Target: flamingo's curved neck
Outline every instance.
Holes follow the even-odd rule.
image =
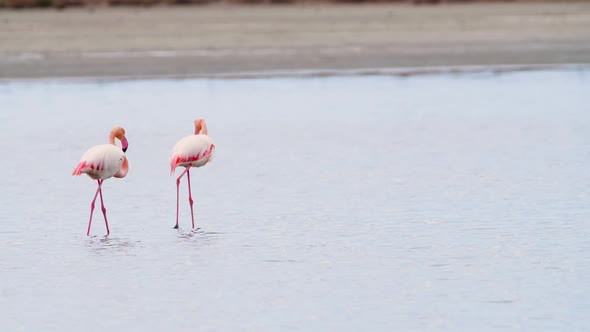
[[[109,135],[109,144],[116,145],[115,140],[116,136],[115,138],[115,133],[113,132],[112,131]]]
[[[205,120],[201,119],[199,119],[195,121],[195,135],[202,134],[202,135],[206,135],[208,134],[207,127]]]
[[[113,176],[117,178],[122,178],[126,176],[128,172],[129,168],[129,166],[127,158],[125,157],[121,167],[119,171]]]

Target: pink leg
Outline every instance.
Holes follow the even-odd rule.
[[[194,229],[195,228],[194,217],[193,206],[193,202],[191,190],[190,173],[190,171],[188,167],[187,170],[187,179],[188,183],[189,201],[191,209],[192,228]]]
[[[89,234],[91,226],[93,211],[95,207],[95,202],[99,193],[101,188],[101,183],[99,179],[98,182],[98,187],[94,197],[91,203],[91,207],[90,214],[89,222],[87,230],[87,236],[89,236]]]
[[[177,179],[176,181],[177,187],[177,201],[176,219],[176,224],[174,228],[177,229],[179,228],[179,190],[180,180],[188,170],[190,166],[190,164],[180,175]]]
[[[104,180],[99,180],[100,185],[99,188],[99,193],[101,201],[101,208],[104,216],[107,233],[107,237],[110,233],[106,213],[106,209],[104,205],[102,193],[102,189],[101,187]]]

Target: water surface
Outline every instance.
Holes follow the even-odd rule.
[[[439,331],[443,330],[572,331],[589,330],[590,219],[590,79],[587,72],[564,71],[490,75],[432,76],[406,78],[378,77],[248,80],[169,80],[113,82],[5,82],[0,85],[0,172],[0,325],[3,331]],[[96,212],[90,237],[85,236],[89,205],[97,185],[91,179],[69,175],[86,148],[107,142],[108,131],[116,124],[128,129],[130,172],[126,178],[106,180],[103,190],[112,233],[107,239],[99,208]],[[198,231],[191,231],[186,182],[182,182],[181,230],[174,230],[175,182],[169,175],[169,152],[176,141],[191,132],[194,117],[205,117],[217,148],[214,162],[192,173]]]

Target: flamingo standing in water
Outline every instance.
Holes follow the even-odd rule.
[[[191,210],[192,228],[194,229],[195,225],[194,221],[193,202],[191,191],[190,176],[190,167],[202,167],[211,160],[215,147],[212,140],[207,134],[207,127],[204,119],[198,118],[194,121],[195,127],[194,135],[187,136],[178,141],[173,148],[171,162],[171,175],[174,174],[176,167],[181,166],[186,168],[176,180],[177,189],[176,222],[175,229],[179,229],[179,224],[178,220],[179,214],[179,187],[181,178],[186,174],[187,176],[189,199]]]
[[[107,235],[111,234],[110,233],[106,213],[106,209],[103,202],[102,187],[104,180],[113,177],[122,178],[127,175],[129,168],[128,162],[125,153],[128,147],[128,142],[125,136],[125,132],[124,128],[117,126],[112,129],[109,136],[109,144],[98,145],[91,148],[84,153],[79,163],[71,174],[77,176],[84,173],[98,182],[98,187],[91,204],[90,217],[87,232],[89,236],[91,225],[93,212],[97,195],[100,195],[101,203],[101,207],[104,217],[106,227]],[[115,143],[115,138],[121,141],[121,149]]]

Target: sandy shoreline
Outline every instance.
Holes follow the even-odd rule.
[[[232,77],[252,74],[292,73],[321,74],[348,71],[359,74],[378,73],[378,68],[398,68],[390,72],[407,73],[421,68],[425,71],[447,67],[476,68],[490,66],[527,69],[534,65],[590,64],[590,3],[493,3],[489,4],[427,6],[389,5],[382,4],[362,5],[231,6],[200,6],[178,7],[70,9],[64,11],[44,10],[0,11],[0,79],[31,78],[92,77],[100,78],[183,77]]]

